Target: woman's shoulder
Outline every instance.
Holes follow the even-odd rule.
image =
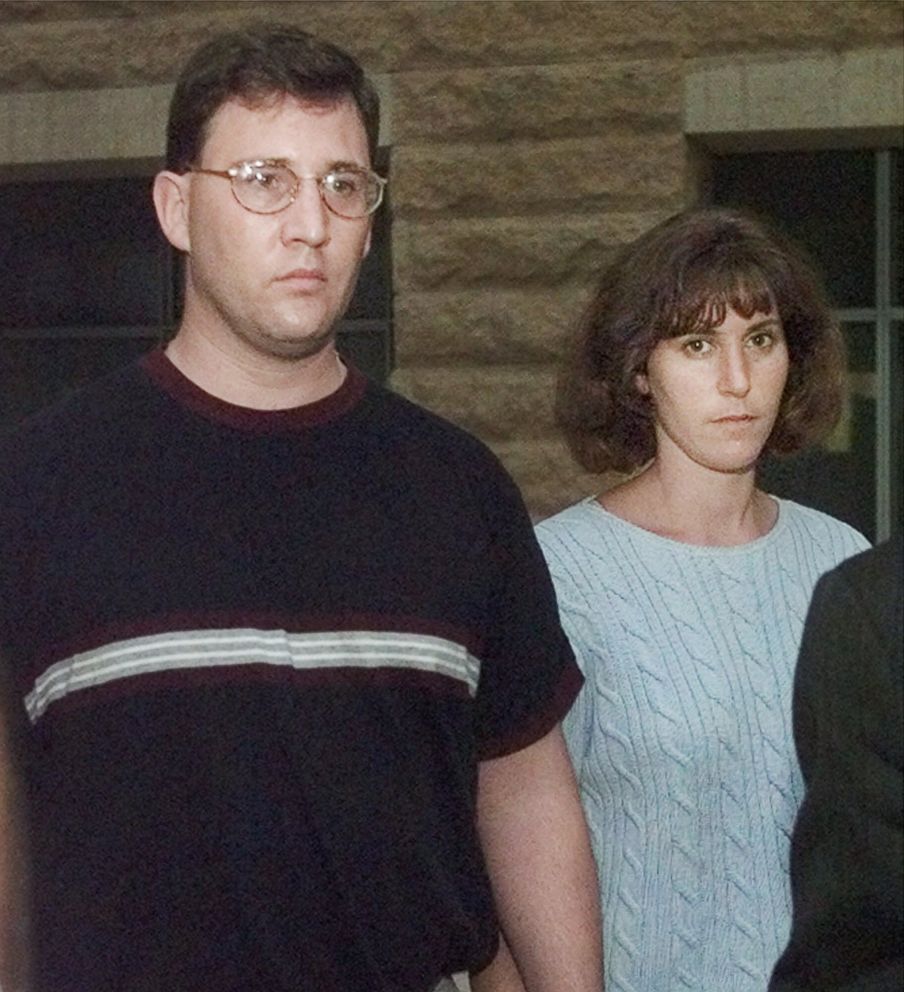
[[[569,573],[576,569],[581,572],[585,564],[605,562],[607,568],[620,557],[618,547],[618,535],[613,533],[612,520],[595,497],[587,497],[538,523],[535,528],[536,536],[550,568],[554,575]]]
[[[560,548],[565,546],[588,549],[598,548],[607,544],[618,530],[619,519],[605,511],[595,496],[585,498],[536,524],[535,531],[540,544],[545,548]]]
[[[783,532],[788,540],[795,543],[805,541],[826,555],[827,559],[837,562],[870,547],[870,542],[862,533],[848,523],[825,512],[787,499],[775,497],[780,507],[780,516],[783,526]]]
[[[575,527],[582,525],[596,500],[596,497],[586,497],[539,521],[536,525],[537,534],[555,534],[568,531]]]

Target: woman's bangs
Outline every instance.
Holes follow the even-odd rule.
[[[774,296],[765,277],[758,271],[729,271],[718,273],[711,270],[701,274],[673,304],[663,323],[667,336],[674,337],[696,333],[707,333],[725,320],[729,310],[733,310],[744,319],[749,319],[758,313],[771,314],[775,308]]]

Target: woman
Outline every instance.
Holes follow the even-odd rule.
[[[792,674],[809,597],[820,574],[869,544],[859,533],[833,517],[766,494],[756,484],[756,465],[765,452],[792,453],[830,430],[840,410],[843,370],[840,337],[813,274],[796,249],[754,219],[725,209],[680,213],[640,238],[605,272],[583,323],[559,393],[558,414],[574,455],[586,470],[634,472],[626,481],[543,522],[537,529],[557,588],[562,618],[588,681],[565,726],[599,863],[608,992],[763,992],[789,930],[788,839],[802,792],[790,721]]]

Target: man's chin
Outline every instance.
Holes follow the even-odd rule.
[[[302,331],[292,332],[288,331],[278,332],[270,332],[257,336],[253,343],[256,349],[272,358],[291,363],[302,361],[316,357],[335,343],[335,331],[331,329],[328,333],[318,332],[314,333]]]

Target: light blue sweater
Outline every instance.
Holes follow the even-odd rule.
[[[780,499],[778,520],[768,535],[739,547],[701,547],[660,537],[607,513],[595,500],[585,500],[537,526],[537,532],[555,583],[563,622],[587,681],[564,725],[599,865],[607,992],[765,992],[771,970],[786,943],[790,924],[788,869],[789,835],[803,792],[792,737],[791,706],[793,671],[809,598],[819,575],[869,544],[858,532],[830,516]]]

